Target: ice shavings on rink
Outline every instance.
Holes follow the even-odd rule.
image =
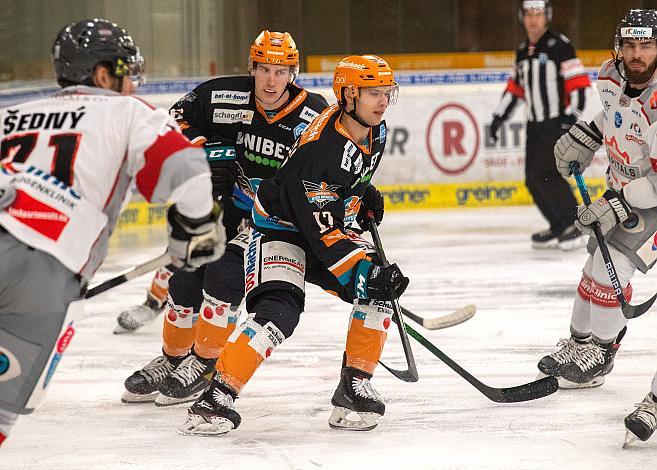
[[[87,313],[61,363],[43,405],[31,416],[21,418],[0,452],[0,469],[220,468],[231,469],[253,468],[316,469],[337,468],[562,469],[653,468],[657,459],[657,438],[622,451],[624,432],[623,419],[648,391],[657,362],[657,309],[630,323],[614,369],[600,389],[564,391],[537,401],[510,405],[494,404],[420,346],[412,342],[421,379],[417,384],[402,383],[380,368],[372,381],[387,402],[386,414],[372,432],[349,433],[329,430],[330,399],[338,380],[350,308],[314,287],[309,287],[306,310],[295,333],[261,367],[235,404],[244,419],[239,429],[221,438],[180,437],[175,430],[185,421],[186,407],[157,408],[150,404],[125,405],[120,402],[124,379],[159,354],[161,343],[161,318],[131,335],[112,335],[117,313],[143,301],[149,279],[148,275],[87,302]],[[537,361],[568,333],[571,306],[586,252],[537,251],[530,248],[529,234],[544,227],[536,209],[528,207],[387,213],[380,231],[387,256],[411,278],[411,284],[401,303],[412,311],[433,316],[476,302],[477,315],[460,326],[432,332],[416,327],[448,355],[486,384],[498,387],[518,385],[535,379]],[[97,280],[160,254],[165,244],[164,229],[149,229],[141,240],[133,233],[123,234],[115,243]],[[642,301],[657,290],[656,273],[635,277],[635,299]],[[386,364],[403,367],[403,352],[394,329],[383,353]]]

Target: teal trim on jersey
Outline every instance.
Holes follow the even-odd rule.
[[[352,313],[353,318],[354,318],[365,321],[367,314],[364,312],[358,311],[354,311],[353,315]]]
[[[276,230],[283,231],[298,232],[297,228],[283,226],[276,222],[280,219],[271,216],[266,218],[259,214],[253,209],[251,213],[253,221],[256,227],[266,229]]]

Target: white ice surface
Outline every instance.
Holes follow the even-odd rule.
[[[612,373],[600,389],[564,391],[537,401],[507,405],[493,403],[413,341],[420,377],[420,382],[406,385],[379,368],[373,382],[388,404],[386,414],[375,431],[358,433],[329,430],[330,399],[337,382],[350,307],[312,286],[308,290],[307,308],[293,337],[280,346],[249,383],[236,405],[244,420],[239,430],[218,438],[182,437],[175,430],[185,420],[186,406],[160,409],[150,404],[122,405],[123,380],[158,354],[161,343],[161,318],[132,335],[113,336],[115,317],[123,309],[143,301],[148,275],[87,302],[87,313],[61,363],[43,405],[33,415],[21,418],[0,452],[0,469],[88,469],[131,468],[176,469],[251,468],[322,469],[328,468],[397,469],[650,469],[657,468],[657,438],[622,451],[623,418],[647,392],[657,363],[657,313],[653,311],[631,322]],[[443,351],[485,383],[498,387],[518,385],[535,379],[537,360],[568,332],[571,306],[586,252],[536,251],[529,247],[529,233],[545,227],[534,207],[389,213],[380,231],[389,260],[397,261],[412,281],[401,303],[418,314],[434,317],[469,303],[477,303],[476,317],[459,326],[432,332],[420,330]],[[137,237],[127,234],[116,240],[98,279],[158,255],[163,245],[162,229],[157,236]],[[635,299],[643,300],[657,290],[655,275],[636,275]],[[401,367],[403,359],[397,332],[391,332],[383,360]]]

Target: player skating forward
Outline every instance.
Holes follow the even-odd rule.
[[[292,83],[298,71],[299,55],[290,34],[263,31],[251,47],[249,59],[250,76],[224,77],[211,80],[201,85],[177,103],[172,110],[187,135],[196,142],[204,142],[207,134],[215,137],[205,143],[213,174],[213,189],[215,194],[222,197],[224,212],[223,223],[230,241],[221,259],[193,272],[178,271],[171,277],[167,311],[163,332],[163,353],[125,381],[126,391],[122,398],[124,402],[142,402],[155,400],[156,404],[163,405],[195,400],[208,384],[221,348],[235,327],[239,314],[237,309],[244,295],[243,254],[249,232],[238,233],[238,229],[249,219],[255,193],[261,180],[274,175],[297,138],[315,116],[327,107],[326,100],[319,95],[302,89]],[[220,160],[223,153],[234,150],[218,143],[234,142],[237,160]]]
[[[207,435],[223,434],[239,426],[241,418],[232,403],[263,361],[294,331],[304,307],[305,280],[310,280],[354,303],[339,383],[331,401],[335,408],[329,420],[331,427],[353,430],[369,430],[376,426],[378,418],[384,414],[385,406],[370,381],[382,351],[391,316],[390,290],[402,294],[409,283],[397,266],[379,267],[345,233],[345,214],[352,201],[362,198],[381,159],[385,142],[386,128],[383,118],[386,108],[396,100],[397,88],[392,71],[385,61],[374,55],[345,57],[335,69],[333,86],[338,102],[323,112],[304,133],[277,175],[260,185],[253,209],[254,228],[245,257],[246,307],[252,316],[235,330],[222,350],[217,361],[217,373],[211,384],[189,410],[188,420],[179,431],[186,434]],[[346,419],[353,411],[358,419]]]
[[[657,255],[652,248],[657,226],[657,180],[655,155],[657,151],[657,85],[655,78],[657,55],[657,13],[653,10],[631,10],[617,26],[615,40],[616,60],[605,61],[600,70],[597,86],[604,109],[589,123],[580,120],[555,145],[555,154],[558,168],[564,176],[568,176],[570,162],[577,162],[584,168],[589,166],[596,150],[604,144],[610,164],[607,175],[608,190],[588,207],[579,206],[577,225],[588,234],[592,233],[592,224],[599,223],[606,240],[626,299],[631,299],[630,280],[637,268],[644,273],[654,265]],[[625,331],[627,320],[623,315],[595,238],[591,237],[589,243],[589,257],[585,263],[573,309],[570,328],[571,337],[560,341],[560,350],[541,359],[538,366],[543,373],[558,376],[563,387],[598,387],[612,369],[619,342]],[[647,402],[639,408],[644,411],[628,416],[626,425],[648,414],[653,414],[648,426],[654,431],[654,405]],[[638,226],[630,229],[618,223],[625,221],[631,212],[639,216]],[[649,432],[637,431],[646,439]]]
[[[203,151],[192,146],[169,115],[131,96],[141,79],[143,61],[131,37],[121,28],[107,20],[91,19],[69,25],[58,33],[52,49],[55,72],[62,90],[50,97],[0,110],[2,129],[0,184],[0,277],[4,282],[0,295],[0,444],[19,415],[31,413],[43,395],[63,352],[74,333],[74,313],[88,281],[106,256],[108,239],[116,224],[123,203],[133,183],[149,202],[175,201],[168,213],[170,228],[169,250],[174,266],[186,267],[213,259],[220,240],[216,227],[220,209],[213,203],[209,168]]]
[[[248,63],[249,75],[216,78],[203,83],[186,95],[171,108],[171,113],[181,126],[185,135],[196,145],[204,145],[212,171],[213,192],[216,197],[224,196],[221,202],[224,209],[223,222],[228,240],[232,240],[237,234],[242,221],[248,219],[254,195],[260,180],[273,176],[296,139],[310,122],[327,106],[325,99],[319,95],[302,89],[293,83],[299,71],[299,52],[290,34],[265,30],[259,34],[250,48]],[[119,314],[116,333],[132,332],[154,318],[164,307],[171,277],[176,267],[167,265],[156,272],[144,303]],[[180,282],[197,286],[190,294],[179,299],[182,305],[191,306],[201,302],[201,285],[204,275],[202,270],[195,281],[190,273]],[[170,354],[179,355],[181,347],[170,349]],[[209,293],[213,297],[231,301],[231,297],[219,296]],[[184,340],[186,345],[192,341],[190,337]],[[191,325],[181,327],[189,330]]]

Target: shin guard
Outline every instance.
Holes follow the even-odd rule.
[[[231,307],[229,303],[217,299],[209,295],[204,290],[202,303],[195,333],[195,352],[200,356],[207,359],[218,357],[225,344],[230,336],[234,332],[239,316],[239,307]]]
[[[375,300],[356,300],[351,314],[346,344],[346,366],[355,368],[372,374],[380,358],[387,335],[387,331],[391,323],[391,318],[393,311],[391,302]]]
[[[198,315],[192,307],[186,307],[174,304],[171,296],[168,296],[163,329],[163,351],[170,356],[184,356],[191,350],[194,340],[194,328],[195,320]]]

